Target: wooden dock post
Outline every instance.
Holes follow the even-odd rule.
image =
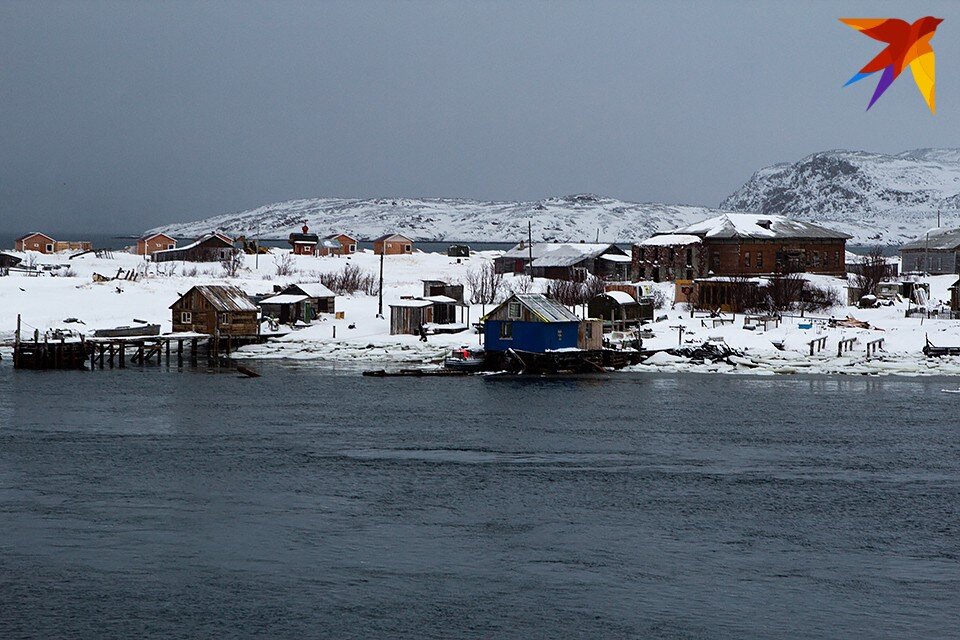
[[[118,364],[119,368],[125,368],[125,358],[126,360],[125,351],[125,341],[121,340],[119,343],[119,353]]]

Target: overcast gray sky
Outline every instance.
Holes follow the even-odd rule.
[[[6,232],[35,227],[59,231],[135,231],[162,223],[193,219],[298,197],[459,196],[486,199],[530,199],[587,191],[631,200],[716,205],[761,166],[835,147],[891,152],[926,146],[960,146],[960,3],[742,1],[510,2],[57,2],[5,0],[0,5],[0,220]],[[932,42],[937,55],[937,116],[930,116],[909,74],[897,81],[869,113],[864,112],[876,82],[872,78],[842,90],[840,86],[883,46],[839,23],[837,17],[898,17],[911,21],[929,13],[946,19]]]

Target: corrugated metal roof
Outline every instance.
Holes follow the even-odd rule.
[[[927,248],[934,250],[950,250],[960,248],[960,228],[953,228],[951,229],[933,229],[917,238],[903,245],[900,250],[926,249]]]
[[[257,307],[247,294],[237,287],[225,285],[195,285],[181,299],[195,289],[218,311],[257,311]]]
[[[852,236],[807,222],[791,219],[784,216],[741,213],[727,213],[671,231],[670,234],[685,235],[696,235],[701,237],[722,239],[727,238],[745,238],[768,239],[786,238],[795,239],[848,239]]]
[[[596,258],[613,247],[616,252],[620,250],[611,244],[585,244],[565,244],[553,245],[554,248],[543,253],[539,258],[535,258],[531,264],[534,267],[565,267],[574,265],[584,260]]]
[[[232,242],[227,238],[221,234],[217,233],[209,233],[189,244],[181,247],[153,252],[156,253],[163,253],[185,251],[194,248],[203,243],[211,239],[219,239],[228,247],[232,247]]]
[[[578,322],[579,318],[575,314],[555,300],[550,299],[542,294],[537,293],[535,294],[515,294],[504,303],[514,300],[519,302],[528,309],[543,322]]]

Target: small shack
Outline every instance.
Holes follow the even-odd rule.
[[[762,278],[734,277],[717,277],[694,279],[692,292],[689,297],[695,308],[737,313],[756,307],[761,298],[761,290],[766,288],[769,284],[769,280]]]
[[[553,350],[578,348],[581,321],[574,313],[559,303],[540,294],[514,294],[484,317],[484,344],[487,351],[505,351],[509,349],[541,353]]]
[[[640,324],[645,321],[653,321],[653,302],[649,299],[639,301],[627,292],[619,290],[612,290],[596,295],[588,304],[589,317],[602,319],[609,330],[622,329]]]
[[[960,280],[958,280],[949,288],[950,296],[950,307],[953,312],[960,312]]]
[[[281,324],[290,324],[300,321],[309,322],[311,318],[311,309],[308,302],[309,298],[304,295],[280,294],[260,300],[259,305],[263,316],[277,319]]]
[[[178,248],[156,251],[152,255],[152,260],[156,262],[175,261],[206,262],[218,262],[230,258],[236,250],[233,245],[233,240],[219,233],[209,233],[189,244]]]
[[[21,258],[8,253],[0,252],[0,274],[6,273],[7,270],[18,265],[22,262]]]
[[[378,255],[390,255],[411,254],[413,249],[413,240],[400,234],[386,234],[374,240],[373,243],[374,253]]]
[[[419,334],[422,326],[433,322],[433,307],[434,303],[428,300],[414,299],[402,299],[390,306],[390,335],[404,334],[415,335]]]
[[[167,234],[161,233],[155,233],[153,234],[144,236],[138,239],[136,247],[136,254],[143,256],[151,255],[158,251],[176,249],[176,240]]]
[[[446,296],[452,298],[457,302],[464,303],[464,286],[461,284],[450,284],[445,281],[437,280],[422,280],[423,286],[423,297],[436,296]]]
[[[289,285],[281,291],[282,294],[289,295],[299,295],[306,296],[307,300],[307,304],[312,313],[307,314],[308,318],[303,318],[307,320],[315,318],[318,313],[327,313],[331,314],[335,313],[335,306],[336,294],[320,282],[315,283],[301,283]]]
[[[173,333],[190,332],[206,334],[213,336],[242,337],[259,335],[258,309],[251,299],[238,287],[221,285],[198,285],[191,288],[171,306]]]

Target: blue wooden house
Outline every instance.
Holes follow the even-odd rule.
[[[571,311],[559,303],[540,294],[514,294],[484,317],[484,350],[493,352],[514,349],[520,351],[541,353],[551,350],[570,348],[578,348],[578,336],[581,324],[580,319]]]

